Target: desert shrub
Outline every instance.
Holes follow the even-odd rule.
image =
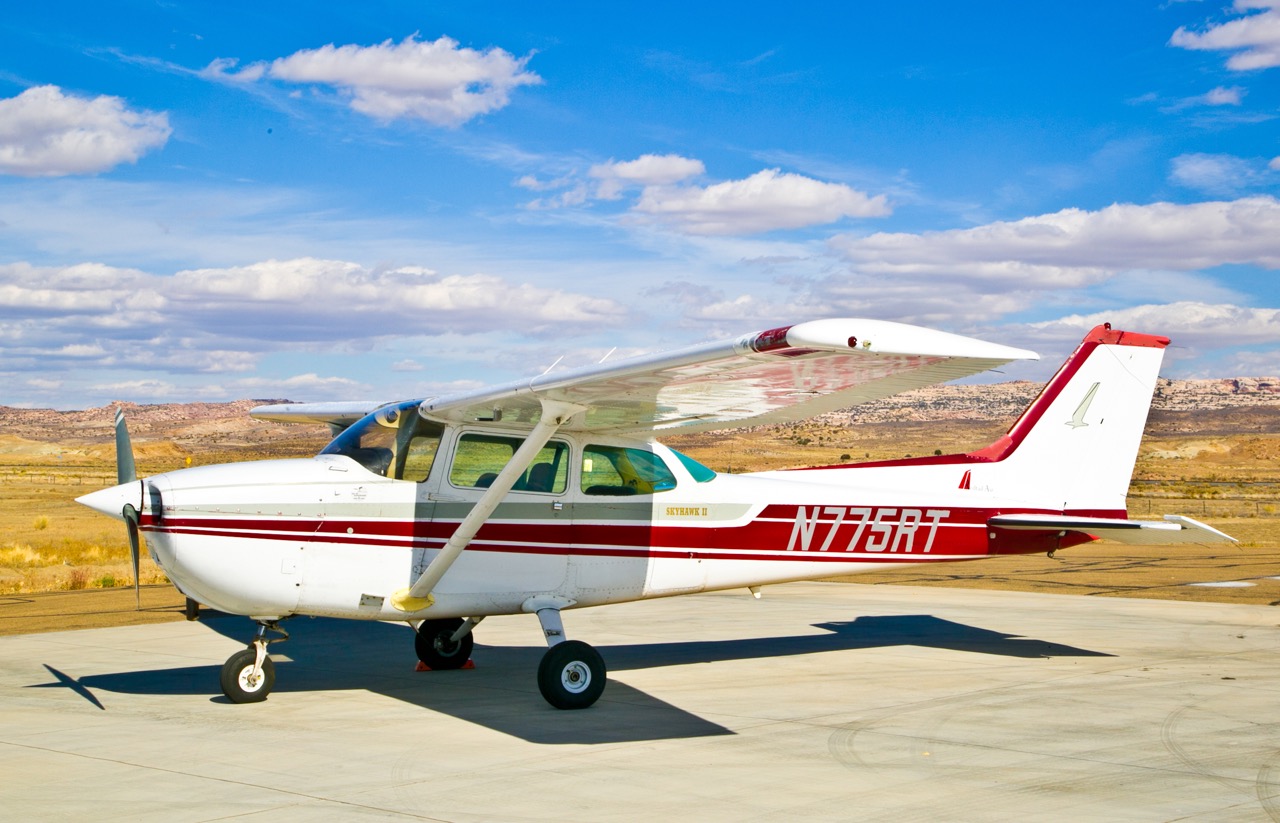
[[[43,554],[26,544],[12,543],[0,548],[0,566],[12,568],[28,568],[46,565],[47,561]]]

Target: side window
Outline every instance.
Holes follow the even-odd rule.
[[[520,438],[496,435],[465,433],[459,439],[449,477],[454,486],[466,488],[487,488],[491,485],[522,443]],[[566,443],[551,441],[540,450],[533,463],[512,488],[517,491],[563,493],[567,487],[569,449]]]
[[[584,494],[618,496],[658,493],[674,489],[676,484],[675,476],[655,453],[646,450],[609,446],[590,445],[584,450],[581,487]]]

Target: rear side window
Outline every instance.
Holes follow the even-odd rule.
[[[468,488],[489,488],[522,443],[521,438],[496,435],[465,433],[459,439],[449,477],[454,486]],[[532,464],[513,487],[514,491],[561,493],[567,488],[569,453],[567,444],[552,440],[540,451]]]
[[[678,451],[671,450],[675,457],[680,461],[696,482],[703,483],[713,480],[716,476],[716,472],[711,469]]]
[[[674,489],[676,485],[676,478],[660,457],[651,451],[622,447],[591,445],[586,447],[583,454],[581,488],[586,495],[621,496],[658,493]]]

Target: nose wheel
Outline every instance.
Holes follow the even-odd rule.
[[[271,643],[288,640],[288,633],[279,627],[277,621],[258,621],[258,628],[254,639],[247,649],[236,652],[223,665],[220,676],[220,685],[225,696],[234,703],[251,703],[265,700],[273,688],[275,681],[274,665],[267,653],[267,646]],[[266,638],[267,630],[283,635],[277,638]]]
[[[251,647],[233,654],[222,667],[220,682],[223,693],[234,703],[247,703],[264,701],[273,688],[275,680],[274,664],[268,656],[258,663],[256,649]]]

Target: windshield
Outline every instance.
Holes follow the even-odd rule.
[[[379,409],[361,419],[337,436],[320,454],[347,456],[374,474],[401,480],[420,482],[426,479],[429,475],[444,427],[440,424],[424,419],[418,412],[419,401],[407,401]]]

